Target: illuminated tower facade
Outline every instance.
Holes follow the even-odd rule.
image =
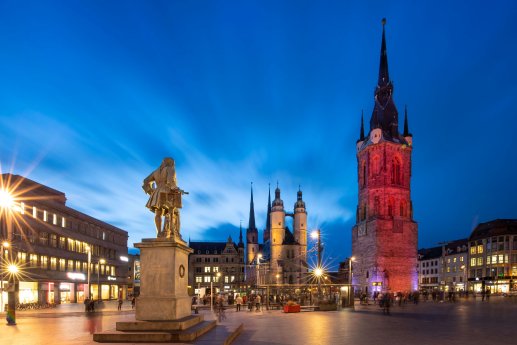
[[[355,258],[353,265],[353,284],[362,291],[368,293],[375,291],[412,291],[417,289],[417,259],[418,227],[413,218],[410,181],[411,175],[412,136],[409,132],[406,111],[403,135],[399,133],[398,114],[393,98],[393,85],[389,76],[384,21],[383,26],[378,83],[374,93],[375,103],[370,122],[370,133],[365,137],[362,117],[360,135],[357,144],[358,180],[359,195],[356,216],[356,223],[352,231],[352,253]]]

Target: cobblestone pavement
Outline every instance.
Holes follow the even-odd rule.
[[[515,344],[517,312],[517,298],[492,297],[489,303],[483,302],[479,299],[459,302],[454,304],[429,302],[392,308],[391,316],[383,315],[378,306],[357,306],[355,311],[347,310],[332,312],[305,312],[293,314],[285,314],[280,311],[267,311],[253,312],[228,310],[226,324],[244,322],[244,330],[233,344],[239,345],[314,344],[423,344],[452,344],[484,345]],[[61,306],[51,311],[18,313],[17,326],[5,326],[3,317],[0,323],[0,344],[33,345],[57,344],[88,345],[97,344],[92,341],[92,332],[114,330],[116,321],[127,321],[134,320],[134,314],[126,304],[122,312],[117,312],[114,304],[107,303],[103,311],[95,315],[86,316],[81,305]],[[210,311],[203,311],[206,320],[212,318]]]

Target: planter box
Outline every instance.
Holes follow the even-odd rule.
[[[294,305],[288,306],[290,305],[285,305],[283,311],[284,309],[284,313],[295,313],[300,312],[300,305]]]
[[[320,304],[319,306],[319,310],[322,311],[336,311],[337,309],[337,304]]]

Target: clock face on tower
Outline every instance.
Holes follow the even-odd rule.
[[[377,144],[380,140],[382,136],[382,132],[380,128],[375,128],[377,129],[373,129],[370,133],[370,139],[372,143]]]

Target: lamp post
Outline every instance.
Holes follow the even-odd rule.
[[[321,232],[319,228],[311,233],[311,237],[314,239],[317,239],[317,268],[313,271],[316,276],[318,280],[318,298],[322,297],[321,296],[321,278],[323,274],[323,270],[321,260],[322,262],[322,254],[323,248],[321,244]]]
[[[256,283],[257,293],[258,295],[258,291],[260,283],[260,261],[262,257],[262,254],[259,253],[257,256],[257,265],[256,263],[257,271],[257,279]]]
[[[2,247],[0,261],[0,268],[1,274],[0,279],[1,285],[0,292],[1,290],[0,297],[0,303],[1,303],[0,307],[0,311],[5,311],[4,308],[5,307],[4,302],[3,296],[4,292],[4,275],[3,271],[4,267],[4,257],[8,247],[9,247],[9,242],[5,241],[3,241],[1,247]]]
[[[6,227],[7,242],[2,242],[2,263],[4,259],[4,248],[7,248],[12,241],[12,228],[11,219],[14,203],[14,199],[10,192],[6,189],[0,189],[0,205],[1,213],[5,214],[6,220]],[[9,275],[8,307],[7,314],[7,325],[16,325],[15,312],[15,283],[14,276],[17,272],[17,266],[13,265],[9,265],[8,269]],[[3,276],[2,278],[2,286],[3,284]],[[3,294],[3,288],[2,290],[2,296]],[[12,251],[11,254],[12,257]]]
[[[98,286],[97,284],[98,292],[98,301],[101,301],[101,295],[100,278],[100,266],[101,264],[105,264],[106,261],[103,259],[99,259],[97,270],[98,272]]]
[[[9,273],[10,277],[9,279],[10,283],[8,294],[8,303],[7,318],[6,316],[7,321],[7,325],[11,326],[16,325],[15,302],[15,286],[16,282],[15,278],[18,272],[18,267],[14,264],[10,264],[7,269]]]
[[[355,257],[353,256],[349,258],[349,275],[348,279],[349,287],[349,302],[352,306],[353,309],[355,309],[355,300],[353,295],[352,282],[352,263],[355,259]]]
[[[90,276],[91,266],[91,248],[90,246],[86,246],[86,248],[88,256],[87,276],[87,282],[88,290],[87,295],[88,296],[84,297],[89,299],[91,296]]]
[[[212,277],[212,279],[210,281],[210,306],[212,313],[213,311],[213,296],[214,298],[213,283],[214,277]],[[216,277],[219,278],[221,277],[221,273],[219,272],[217,272]]]

